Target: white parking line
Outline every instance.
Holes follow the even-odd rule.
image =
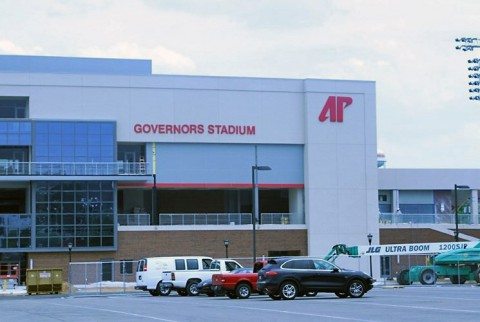
[[[157,317],[138,314],[133,313],[114,310],[97,308],[94,308],[86,306],[71,305],[65,304],[53,303],[49,303],[49,305],[54,305],[67,307],[71,307],[78,308],[86,310],[99,311],[125,315],[132,316],[140,318],[143,318],[155,320],[167,322],[178,322],[180,321],[174,320],[164,319]]]

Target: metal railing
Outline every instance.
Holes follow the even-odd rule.
[[[252,225],[252,213],[193,213],[191,214],[159,214],[159,225],[233,225]],[[292,224],[290,218],[292,214],[286,213],[262,213],[260,222],[262,224]]]
[[[379,213],[379,222],[383,224],[408,224],[412,223],[417,224],[455,224],[455,214],[406,214],[384,213]],[[474,215],[470,214],[458,214],[458,224],[475,224]]]
[[[129,226],[140,225],[150,225],[150,214],[144,213],[142,214],[118,214],[118,224],[121,225]]]
[[[148,175],[152,173],[150,164],[145,162],[124,162],[120,161],[116,162],[20,162],[13,160],[0,160],[0,176],[31,175],[62,176],[78,176],[101,175]]]

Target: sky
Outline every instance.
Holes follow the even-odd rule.
[[[386,168],[480,168],[480,101],[470,101],[468,60],[480,56],[480,48],[469,52],[455,50],[457,37],[480,37],[480,0],[189,0],[0,0],[0,55],[28,55],[85,57],[152,59],[154,74],[266,77],[303,79],[307,78],[376,81],[377,145],[386,155]]]

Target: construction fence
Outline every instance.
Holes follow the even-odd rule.
[[[136,274],[137,260],[129,261],[124,260],[120,261],[85,262],[75,262],[69,264],[68,281],[69,294],[82,293],[116,293],[141,292],[134,289],[136,282]]]

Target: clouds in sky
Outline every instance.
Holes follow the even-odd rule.
[[[480,102],[469,101],[467,59],[480,56],[480,48],[477,53],[456,51],[454,39],[461,36],[480,37],[479,0],[408,0],[396,1],[374,0],[175,0],[0,0],[0,54],[152,59],[155,73],[201,75],[372,80],[377,82],[377,129],[378,145],[387,155],[387,167],[430,168],[480,168],[480,150],[477,146],[477,139],[480,135]]]

